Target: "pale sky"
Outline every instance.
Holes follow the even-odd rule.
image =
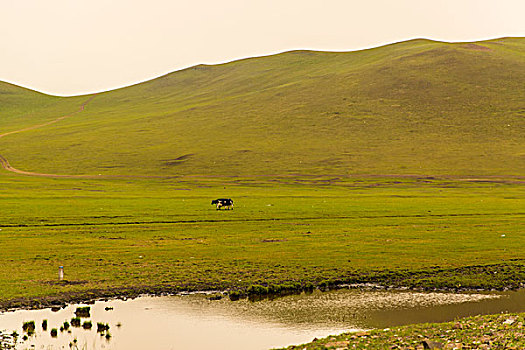
[[[525,36],[525,0],[236,0],[34,0],[0,0],[0,81],[6,81],[55,95],[73,95],[107,90],[132,84],[200,63],[219,63],[247,57],[266,55],[294,49],[349,51],[420,37],[445,41],[471,41],[508,36]]]

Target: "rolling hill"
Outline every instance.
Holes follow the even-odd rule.
[[[368,175],[373,174],[447,176],[524,176],[525,170],[525,38],[504,38],[475,43],[445,43],[421,39],[403,42],[363,51],[341,53],[331,52],[295,51],[210,66],[201,65],[178,71],[144,83],[98,94],[87,103],[84,110],[74,114],[91,96],[64,98],[49,96],[0,82],[0,135],[42,123],[47,125],[0,137],[0,153],[15,168],[38,173],[83,175],[238,176]],[[64,115],[70,116],[54,123],[46,124]]]

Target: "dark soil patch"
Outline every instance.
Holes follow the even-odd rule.
[[[163,161],[163,165],[168,166],[174,166],[182,163],[186,161],[190,158],[194,156],[194,154],[186,154],[179,157],[172,159],[165,160]]]
[[[82,280],[71,281],[69,280],[64,280],[60,281],[40,281],[41,284],[50,285],[68,286],[69,285],[82,285],[88,283],[88,281]]]

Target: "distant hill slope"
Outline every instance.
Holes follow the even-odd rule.
[[[9,159],[12,166],[29,171],[64,174],[211,175],[279,175],[302,174],[329,175],[369,174],[482,175],[525,175],[525,38],[504,38],[485,42],[452,44],[425,40],[414,40],[363,51],[343,53],[296,51],[213,66],[199,65],[130,87],[99,94],[88,104],[85,111],[54,125],[0,138],[0,154]],[[52,112],[64,109],[75,110],[86,97],[60,98],[39,95],[29,98],[35,110],[42,104],[42,116],[51,118]],[[4,129],[13,108],[0,109],[0,128]],[[0,94],[1,103],[11,104],[10,96]],[[54,107],[46,105],[53,98]]]
[[[56,97],[37,92],[8,83],[0,82],[0,135],[4,133],[37,124],[67,113],[75,109],[81,99],[80,97],[66,98]],[[0,144],[0,151],[2,147]]]

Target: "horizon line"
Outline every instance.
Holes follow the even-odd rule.
[[[456,41],[450,41],[420,37],[414,37],[386,43],[371,45],[352,50],[321,50],[309,48],[295,48],[263,54],[261,55],[239,57],[211,63],[197,63],[182,67],[174,70],[170,70],[148,78],[131,83],[111,88],[76,94],[57,94],[35,89],[29,86],[6,80],[0,80],[0,83],[4,83],[45,95],[53,97],[60,97],[64,98],[75,97],[79,97],[109,92],[130,87],[154,80],[168,75],[177,72],[203,65],[208,66],[217,66],[250,59],[260,58],[273,56],[292,52],[303,51],[333,53],[347,53],[364,51],[388,46],[418,40],[425,40],[438,43],[456,44],[467,43],[476,43],[483,42],[506,39],[524,39],[525,36],[498,36],[469,41],[460,40]]]

